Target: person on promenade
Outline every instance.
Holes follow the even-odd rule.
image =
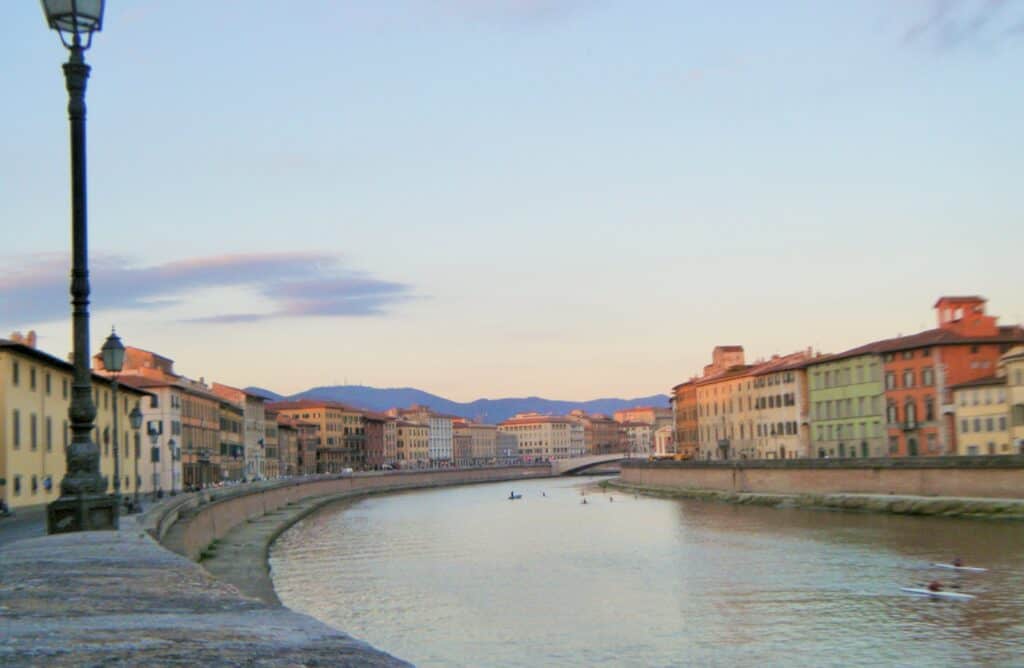
[[[938,580],[934,580],[928,584],[928,590],[932,592],[939,592],[943,590],[943,586]]]
[[[956,567],[963,567],[964,563],[962,558],[960,557],[956,557],[952,562],[952,564]]]

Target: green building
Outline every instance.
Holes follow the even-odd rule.
[[[811,432],[811,456],[824,457],[880,457],[889,455],[885,431],[885,407],[881,356],[874,354],[852,354],[840,353],[816,359],[807,368],[808,395]]]

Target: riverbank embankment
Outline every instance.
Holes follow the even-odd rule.
[[[843,494],[795,494],[741,493],[693,489],[677,489],[629,484],[619,480],[612,480],[602,484],[622,491],[664,498],[692,499],[746,505],[754,505],[784,508],[802,508],[952,517],[1024,520],[1024,500],[1008,499],[948,497],[928,497],[897,495]]]
[[[811,460],[696,462],[650,462],[625,464],[620,479],[611,484],[628,491],[673,498],[689,498],[743,504],[938,516],[1024,520],[1024,456],[1002,457],[946,457],[907,459]]]

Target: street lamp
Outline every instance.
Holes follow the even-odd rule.
[[[160,484],[160,475],[162,467],[160,463],[159,436],[159,432],[156,426],[151,423],[148,430],[151,444],[151,462],[153,469],[153,480],[152,497],[154,501],[157,500],[158,488]]]
[[[69,412],[72,440],[66,451],[66,473],[60,485],[61,495],[47,507],[47,533],[56,533],[117,528],[118,520],[115,499],[106,494],[107,480],[101,475],[99,448],[91,436],[96,414],[92,393],[89,345],[89,291],[87,245],[85,91],[90,69],[84,60],[84,52],[91,45],[92,35],[102,28],[104,0],[41,0],[48,25],[59,33],[61,41],[71,54],[63,68],[69,97],[68,110],[70,125],[72,207],[72,265],[70,290],[72,299],[73,327],[73,358],[74,374]]]
[[[134,473],[133,507],[138,511],[140,501],[139,496],[140,479],[139,472],[140,442],[139,431],[141,427],[143,419],[143,415],[137,402],[129,415],[130,424],[134,434],[134,458],[135,462]]]
[[[114,481],[115,513],[119,514],[121,501],[120,494],[121,485],[120,466],[120,433],[118,429],[118,399],[117,395],[118,385],[118,375],[123,368],[125,349],[120,339],[113,329],[101,348],[101,355],[104,369],[112,374],[112,390],[114,445]]]

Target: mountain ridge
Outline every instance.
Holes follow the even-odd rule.
[[[581,409],[589,413],[599,413],[611,416],[615,411],[633,407],[650,406],[668,408],[668,395],[659,394],[629,399],[606,397],[583,401],[553,400],[537,396],[500,398],[494,399],[482,398],[467,402],[458,402],[415,388],[377,388],[360,385],[335,385],[314,387],[292,395],[283,395],[260,387],[247,387],[247,391],[275,400],[319,399],[346,403],[359,408],[382,412],[394,407],[407,407],[413,404],[425,405],[434,411],[492,424],[506,420],[516,413],[531,412],[557,414],[565,414],[574,409]]]

